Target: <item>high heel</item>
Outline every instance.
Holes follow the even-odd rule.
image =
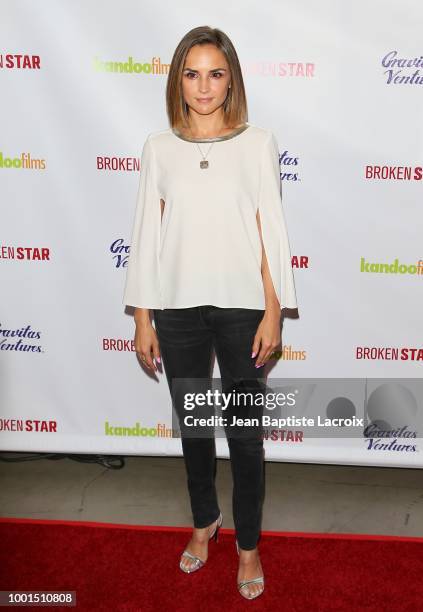
[[[256,578],[248,580],[238,582],[237,584],[240,594],[246,599],[254,599],[261,595],[264,591],[264,575]],[[263,584],[263,588],[259,592],[254,595],[250,596],[244,595],[242,589],[246,586],[250,584],[254,584],[255,583]],[[235,540],[236,548],[239,557],[239,546],[237,540]]]
[[[186,573],[191,573],[198,570],[205,565],[206,561],[204,561],[197,556],[194,555],[185,549],[181,556],[180,565],[180,569]],[[223,522],[223,516],[221,511],[216,522],[215,528],[213,532],[209,537],[209,540],[214,539],[217,544],[218,540],[218,534]],[[182,563],[182,559],[185,556],[195,561],[190,567],[190,569],[185,569]]]

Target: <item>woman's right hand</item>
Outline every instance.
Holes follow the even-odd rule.
[[[134,342],[135,346],[135,350],[143,365],[147,366],[152,371],[159,371],[153,359],[153,358],[159,363],[161,363],[160,350],[159,344],[156,331],[150,321],[136,321],[136,328]]]

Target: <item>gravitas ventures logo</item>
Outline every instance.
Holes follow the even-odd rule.
[[[367,424],[363,431],[363,440],[368,451],[411,453],[419,452],[417,445],[418,436],[417,431],[421,432],[421,402],[423,395],[423,387],[421,379],[403,379],[383,383],[371,391],[366,402]],[[367,380],[365,393],[367,397]]]
[[[280,177],[282,181],[297,181],[301,180],[298,175],[298,171],[295,172],[294,170],[298,170],[299,158],[292,155],[286,150],[281,154],[279,154],[280,172]]]
[[[417,436],[417,432],[409,430],[407,425],[394,430],[386,430],[380,427],[376,424],[372,423],[365,428],[364,433],[364,437],[366,438],[367,450],[380,451],[416,452],[417,448],[415,443],[412,443]]]
[[[418,260],[415,264],[410,264],[400,263],[397,257],[393,263],[369,262],[363,257],[361,257],[360,264],[360,272],[368,273],[387,274],[410,274],[419,276],[423,280],[423,259]]]
[[[115,263],[115,268],[125,268],[127,267],[130,249],[130,245],[124,243],[123,238],[118,238],[111,243],[110,247],[110,251],[113,259]]]
[[[396,50],[391,50],[381,60],[382,66],[387,69],[383,72],[386,76],[386,84],[391,85],[423,85],[423,56],[407,58],[398,57],[398,54]]]
[[[37,341],[40,340],[41,332],[37,331],[31,329],[31,325],[27,325],[26,327],[16,328],[5,328],[0,322],[0,350],[6,351],[34,352],[39,353],[43,352],[42,348]]]

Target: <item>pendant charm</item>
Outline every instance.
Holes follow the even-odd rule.
[[[208,164],[209,165],[207,160],[203,160],[201,161],[200,162],[200,168],[208,168]]]

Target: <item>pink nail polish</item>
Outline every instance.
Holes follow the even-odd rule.
[[[157,357],[156,360],[158,363],[161,363],[161,358],[159,357]]]
[[[251,358],[254,358],[256,356],[257,352],[256,351],[252,353]]]

